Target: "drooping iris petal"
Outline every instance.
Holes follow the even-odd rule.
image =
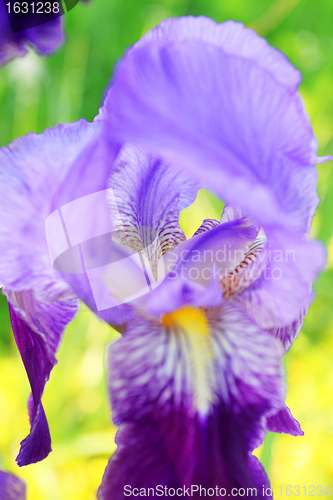
[[[45,131],[42,135],[29,134],[0,149],[0,187],[1,191],[0,206],[1,227],[0,232],[0,279],[10,302],[12,323],[17,343],[30,380],[33,396],[29,406],[31,422],[31,433],[23,443],[18,460],[21,465],[39,460],[47,455],[50,450],[50,443],[48,427],[40,400],[45,383],[55,362],[55,352],[66,324],[73,319],[78,306],[74,292],[67,279],[75,269],[68,268],[68,274],[58,272],[54,267],[54,259],[70,250],[71,245],[62,223],[66,218],[66,206],[78,197],[106,188],[106,180],[113,158],[101,154],[103,140],[99,148],[94,147],[101,130],[100,124],[89,124],[83,120],[71,125],[61,125]],[[82,214],[76,227],[98,224],[91,220],[82,220]],[[63,220],[58,211],[63,209]]]
[[[112,156],[103,138],[101,123],[87,123],[84,119],[72,124],[59,125],[39,135],[31,134],[17,140],[0,150],[0,187],[3,194],[0,201],[0,215],[3,223],[0,229],[0,249],[2,257],[0,264],[0,281],[7,290],[34,290],[37,299],[48,302],[73,296],[73,291],[96,312],[96,307],[88,278],[81,262],[80,246],[95,235],[99,236],[110,231],[111,217],[106,200],[107,181],[116,153]],[[117,310],[113,315],[120,324],[127,313]],[[115,318],[106,313],[105,319],[110,322]]]
[[[180,211],[194,202],[198,188],[196,184],[170,165],[155,157],[143,150],[134,146],[125,146],[121,151],[113,167],[108,183],[110,190],[110,204],[113,210],[113,216],[118,232],[119,241],[136,251],[144,250],[151,263],[154,274],[157,280],[157,265],[160,257],[186,239],[178,223]]]
[[[63,25],[63,21],[61,17],[55,19],[48,22],[32,28],[13,33],[6,10],[5,3],[1,1],[0,6],[0,67],[4,64],[15,57],[19,57],[24,56],[27,52],[27,45],[31,44],[40,54],[47,55],[51,53],[58,48],[64,39]],[[37,21],[42,14],[35,14]]]
[[[28,376],[32,392],[28,405],[31,429],[29,435],[22,441],[20,452],[17,458],[18,465],[22,466],[39,461],[45,458],[51,450],[51,440],[48,426],[41,400],[45,384],[49,378],[50,373],[56,362],[55,354],[58,348],[65,327],[74,317],[77,311],[77,303],[75,299],[55,302],[51,305],[36,300],[32,291],[23,291],[19,292],[7,292],[9,304],[10,317],[15,339]]]
[[[268,481],[258,461],[251,456],[251,452],[262,440],[264,429],[264,415],[282,407],[284,394],[280,363],[279,343],[256,325],[234,306],[226,304],[211,311],[207,317],[203,311],[189,306],[164,316],[161,325],[138,317],[128,325],[122,338],[111,346],[109,356],[110,379],[109,384],[114,423],[120,426],[117,436],[118,447],[107,468],[99,492],[99,500],[123,499],[125,485],[130,484],[132,488],[166,486],[174,488],[199,484],[205,487],[258,487],[258,498],[264,498],[261,487]]]
[[[113,137],[142,144],[157,154],[190,172],[202,183],[230,202],[242,208],[261,225],[282,224],[304,233],[308,228],[318,202],[316,191],[316,142],[301,100],[295,89],[300,75],[283,56],[255,35],[236,23],[217,25],[202,18],[172,19],[160,26],[163,36],[149,36],[130,51],[119,66],[105,104],[109,132]],[[253,49],[243,49],[241,32]],[[217,35],[207,34],[214,25]]]
[[[11,474],[0,471],[0,500],[26,500],[26,488],[24,483],[18,478]]]

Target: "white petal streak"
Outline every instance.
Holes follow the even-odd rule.
[[[125,420],[136,420],[148,415],[154,415],[158,418],[168,415],[171,411],[184,409],[190,414],[197,413],[202,416],[209,414],[215,404],[221,404],[241,408],[268,400],[269,406],[279,408],[283,403],[284,393],[283,378],[280,365],[280,343],[267,332],[262,330],[234,305],[225,304],[220,308],[203,312],[209,321],[209,335],[207,349],[200,343],[190,338],[191,333],[183,328],[168,327],[139,317],[134,320],[125,332],[123,337],[110,347],[109,362],[110,373],[109,384],[114,421],[116,426]],[[138,337],[143,339],[142,343],[132,343]]]

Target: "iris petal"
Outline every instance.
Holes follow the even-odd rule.
[[[114,423],[120,426],[117,436],[118,447],[106,470],[99,492],[100,500],[123,498],[125,484],[129,484],[133,487],[153,487],[159,484],[174,487],[197,484],[207,487],[258,487],[258,497],[262,499],[262,485],[268,482],[262,468],[251,456],[251,452],[262,440],[265,431],[263,415],[283,406],[284,387],[280,364],[279,343],[267,333],[262,331],[234,306],[225,304],[220,308],[211,310],[203,324],[196,320],[194,329],[190,319],[206,313],[192,308],[184,309],[167,317],[163,325],[138,318],[128,325],[122,338],[110,347],[109,358],[110,379],[109,384]],[[203,351],[202,343],[207,345],[207,356],[197,358],[203,365],[199,368],[195,360],[195,350]],[[206,398],[206,402],[195,397],[196,391]],[[206,391],[200,392],[201,383],[206,386]],[[210,329],[207,337],[205,324]],[[200,385],[196,376],[200,372]]]
[[[230,20],[220,24],[209,18],[202,16],[197,17],[191,16],[181,18],[164,20],[157,26],[145,34],[134,46],[134,50],[151,41],[156,41],[160,43],[171,43],[193,39],[223,47],[226,52],[232,55],[239,56],[255,61],[259,65],[274,75],[279,81],[293,90],[296,90],[301,81],[301,73],[289,61],[283,53],[268,44],[266,40],[256,34],[254,30],[246,28],[242,23]]]
[[[281,433],[286,433],[295,436],[300,436],[305,435],[301,428],[299,423],[293,416],[290,410],[287,406],[283,406],[285,407],[281,409],[276,413],[272,415],[267,418],[267,429],[274,432]]]
[[[18,478],[11,474],[0,471],[0,500],[26,500],[26,488],[24,483]]]
[[[325,260],[325,251],[320,242],[297,238],[294,234],[276,230],[272,233],[267,234],[268,243],[261,253],[261,259],[266,258],[267,262],[264,272],[254,285],[233,299],[239,306],[263,328],[280,329],[280,335],[287,348],[297,333],[293,333],[291,328],[285,330],[281,329],[295,322],[297,328],[299,318],[307,307],[313,296],[311,286],[324,264]]]
[[[156,279],[158,261],[160,257],[186,239],[178,223],[180,211],[195,201],[198,188],[196,184],[172,166],[153,156],[141,148],[126,145],[117,158],[108,181],[110,189],[110,201],[113,209],[116,225],[119,229],[118,233],[119,241],[136,251],[145,251],[151,263]]]
[[[174,28],[166,30],[162,37],[153,37],[130,51],[119,66],[105,103],[108,133],[122,140],[141,143],[158,155],[191,173],[195,178],[231,203],[238,205],[262,225],[279,225],[288,226],[303,233],[307,231],[318,202],[316,191],[316,141],[299,95],[294,91],[297,78],[285,79],[279,74],[279,67],[284,74],[298,74],[291,64],[273,48],[262,42],[253,32],[250,36],[258,50],[255,57],[236,43],[233,51],[229,47],[229,38],[248,37],[246,29],[235,24],[228,24],[228,35],[212,42],[206,33],[211,25],[204,18],[173,19]],[[276,68],[269,63],[276,57],[282,62]],[[191,34],[194,23],[197,32],[204,33],[201,37]],[[185,32],[184,36],[175,36],[175,32]]]
[[[7,290],[34,290],[38,299],[47,302],[66,298],[73,292],[64,279],[53,269],[46,238],[45,222],[56,207],[86,193],[88,181],[92,189],[98,191],[94,184],[102,178],[99,167],[99,175],[91,176],[89,167],[85,166],[86,176],[83,175],[82,155],[87,159],[87,150],[98,134],[100,127],[82,120],[73,124],[56,126],[39,135],[31,133],[14,141],[7,147],[0,148],[0,187],[1,191],[0,208],[1,225],[0,232],[0,251],[2,256],[0,266],[0,281]]]
[[[16,461],[21,466],[36,462],[45,458],[51,450],[51,440],[48,426],[41,400],[45,384],[49,378],[50,373],[56,362],[55,354],[61,340],[62,334],[66,326],[74,317],[77,311],[77,304],[76,300],[56,302],[51,305],[42,303],[36,300],[32,292],[8,292],[9,307],[10,317],[15,339],[30,382],[32,394],[28,404],[31,429],[29,435],[21,442],[21,449]]]
[[[5,4],[1,1],[0,8],[0,67],[13,58],[24,56],[27,52],[27,45],[31,44],[40,53],[44,55],[50,54],[59,47],[64,40],[63,21],[60,17],[35,27],[21,31],[17,33],[13,33],[6,10]],[[36,15],[40,16],[41,14]]]

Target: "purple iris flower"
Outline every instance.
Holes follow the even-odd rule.
[[[325,259],[322,247],[307,236],[318,201],[316,190],[316,142],[297,90],[301,76],[285,57],[253,32],[232,21],[218,25],[207,18],[169,19],[143,37],[118,65],[116,75],[98,119],[90,125],[84,121],[52,128],[40,135],[28,134],[0,151],[1,218],[0,241],[0,279],[8,299],[14,334],[33,390],[29,403],[31,430],[21,447],[17,463],[23,465],[43,459],[50,451],[50,435],[41,399],[64,328],[76,313],[78,296],[97,314],[124,334],[109,350],[110,394],[114,423],[119,426],[116,451],[107,468],[98,494],[100,500],[121,499],[132,488],[158,488],[188,488],[192,486],[215,489],[257,488],[257,498],[270,498],[268,477],[252,452],[262,441],[267,430],[298,435],[303,431],[284,404],[285,390],[280,359],[298,334],[312,295],[311,286]],[[209,188],[228,202],[220,220],[205,220],[193,237],[187,241],[178,223],[180,211],[194,201],[199,186]],[[200,491],[194,489],[193,498],[199,498]]]
[[[36,49],[42,55],[48,55],[55,51],[64,40],[63,23],[62,18],[60,17],[43,24],[15,33],[13,33],[3,0],[0,3],[0,66],[4,65],[8,61],[16,57],[23,57],[27,52],[27,46],[29,45]],[[39,18],[43,14],[34,14]]]
[[[23,482],[11,474],[0,471],[0,496],[1,500],[26,500],[26,488]]]

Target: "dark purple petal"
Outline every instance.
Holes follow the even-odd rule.
[[[299,423],[293,416],[289,408],[286,406],[276,413],[272,415],[267,418],[267,430],[274,432],[281,433],[285,433],[289,434],[293,436],[300,436],[304,435]]]
[[[0,471],[0,500],[26,500],[26,487],[24,483],[18,478],[11,474]]]
[[[25,39],[42,55],[48,55],[58,49],[64,41],[64,32],[63,27],[64,23],[62,17],[59,17],[53,20],[35,27],[25,30],[22,34]]]
[[[255,53],[240,47],[240,41],[229,48],[230,36],[234,41],[243,30],[245,38],[249,36],[244,28],[232,23],[227,24],[229,37],[207,42],[211,37],[206,33],[211,24],[202,18],[173,19],[172,23],[180,27],[166,30],[166,34],[136,46],[118,67],[115,79],[107,97],[105,112],[109,134],[119,140],[140,143],[156,154],[191,173],[199,182],[212,189],[224,199],[240,207],[265,229],[272,224],[287,226],[302,233],[307,231],[318,202],[316,191],[316,141],[299,95],[294,90],[300,76],[283,56],[251,32],[250,37],[257,47]],[[174,31],[186,32],[186,36],[174,38]],[[201,37],[191,35],[193,24]],[[278,66],[270,64],[276,57],[279,61]]]
[[[123,499],[125,485],[147,488],[157,486],[179,487],[200,484],[204,487],[258,487],[258,498],[266,498],[261,489],[267,481],[266,475],[250,453],[262,441],[265,430],[265,415],[282,407],[284,396],[284,388],[280,365],[279,343],[247,318],[241,311],[225,303],[221,308],[211,311],[208,316],[209,336],[204,336],[205,323],[200,328],[197,321],[205,317],[203,311],[191,308],[173,313],[162,321],[165,326],[138,317],[128,324],[122,338],[110,347],[109,358],[110,377],[109,382],[113,420],[120,428],[117,435],[117,451],[107,467],[99,493],[99,500]]]
[[[27,50],[19,34],[14,34],[11,28],[5,6],[3,0],[0,4],[0,66],[4,65],[8,61],[15,57],[20,57],[26,54]]]
[[[32,392],[28,405],[31,429],[29,435],[22,441],[20,452],[17,458],[18,465],[22,466],[39,461],[45,458],[51,450],[51,440],[48,426],[41,400],[45,385],[52,369],[56,362],[55,354],[58,348],[65,327],[74,317],[78,308],[76,300],[54,302],[52,305],[38,302],[31,291],[24,292],[7,292],[11,322],[15,339],[28,376]]]
[[[13,33],[6,10],[5,2],[1,1],[0,4],[0,66],[12,59],[16,57],[21,57],[25,55],[27,51],[27,46],[32,45],[40,54],[47,55],[53,52],[60,46],[64,39],[63,25],[63,21],[61,17],[35,27],[15,33]],[[41,14],[36,14],[39,21]]]
[[[157,271],[158,261],[160,257],[186,239],[184,234],[179,225],[179,215],[181,210],[194,202],[198,189],[197,185],[169,164],[165,163],[142,149],[127,145],[121,151],[113,167],[112,173],[108,181],[109,189],[109,199],[118,233],[118,240],[135,251],[144,250],[151,263],[154,274],[157,280]]]

